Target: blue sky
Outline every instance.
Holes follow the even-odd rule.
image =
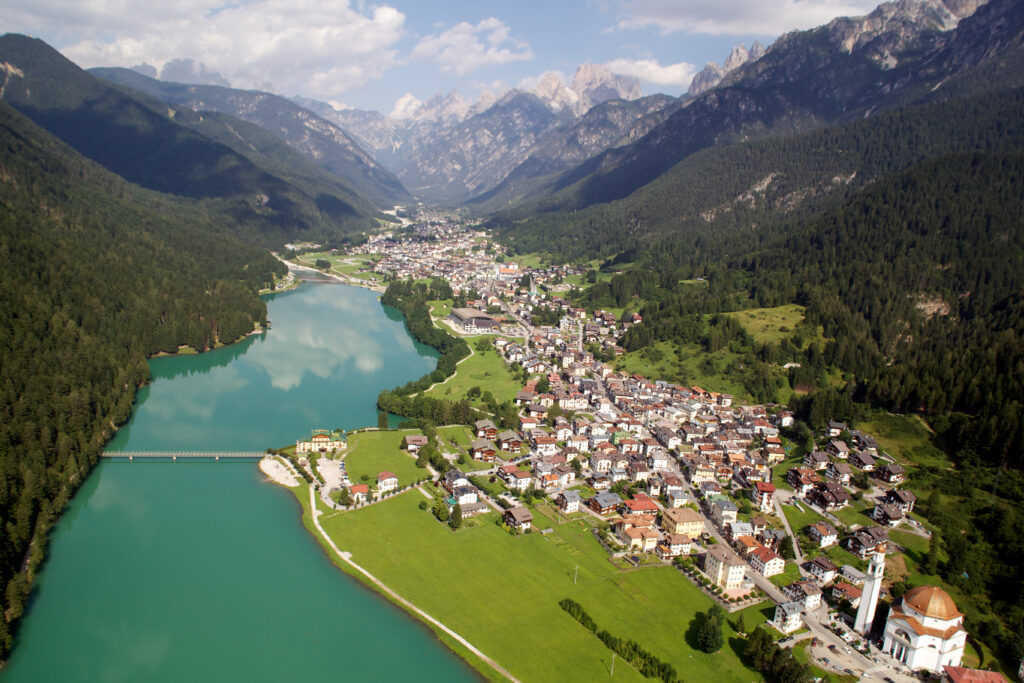
[[[266,89],[288,96],[299,95],[346,106],[390,112],[399,98],[408,93],[421,100],[456,89],[472,100],[483,90],[498,91],[530,82],[549,70],[561,73],[567,82],[582,62],[603,64],[617,72],[639,77],[645,93],[660,92],[677,95],[685,91],[693,74],[709,61],[722,62],[734,45],[758,40],[766,46],[783,32],[821,25],[836,16],[865,14],[873,8],[876,0],[518,0],[509,3],[492,0],[399,0],[376,4],[351,0],[182,0],[155,4],[149,0],[12,0],[6,4],[3,29],[41,37],[83,67],[148,64],[159,70],[172,59],[188,59],[224,76],[234,87]]]

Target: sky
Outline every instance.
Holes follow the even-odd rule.
[[[595,63],[640,80],[644,93],[683,94],[694,74],[710,61],[722,63],[735,45],[758,41],[766,47],[786,31],[811,28],[837,17],[868,14],[879,0],[398,0],[377,4],[356,0],[186,0],[154,3],[150,0],[6,0],[0,29],[40,37],[81,67],[150,65],[153,76],[173,60],[192,60],[184,72],[218,74],[233,87],[266,90],[286,96],[302,96],[344,106],[390,113],[407,93],[421,100],[456,89],[469,100],[484,92],[531,85],[543,73],[554,70],[568,83],[579,64]],[[181,61],[166,73],[182,74]]]

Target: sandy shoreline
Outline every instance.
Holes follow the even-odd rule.
[[[299,482],[290,468],[285,465],[276,457],[268,456],[263,458],[259,462],[260,470],[273,482],[288,488],[292,488],[298,486]]]

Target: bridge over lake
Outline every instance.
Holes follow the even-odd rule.
[[[222,451],[218,452],[212,451],[207,452],[203,451],[104,451],[101,457],[106,458],[129,459],[168,459],[172,460],[183,459],[206,459],[210,460],[231,459],[261,459],[266,453],[251,451]]]

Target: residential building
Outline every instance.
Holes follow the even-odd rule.
[[[745,577],[746,563],[730,550],[722,545],[710,545],[705,555],[705,573],[711,580],[715,584],[726,590],[732,590],[740,587]]]

